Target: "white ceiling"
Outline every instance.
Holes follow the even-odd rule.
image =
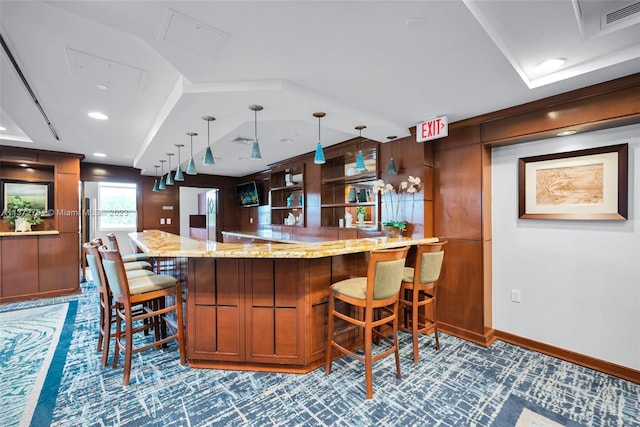
[[[178,152],[174,144],[186,144],[180,153],[184,168],[190,154],[188,131],[197,132],[193,148],[199,173],[240,176],[267,169],[268,164],[314,150],[318,137],[318,120],[312,114],[318,110],[328,113],[321,121],[321,141],[325,147],[358,135],[355,125],[367,125],[361,135],[384,143],[389,135],[406,136],[411,125],[444,114],[452,122],[612,79],[640,71],[640,4],[636,1],[591,0],[381,1],[28,1],[0,0],[1,33],[60,139],[56,140],[3,50],[1,57],[0,123],[2,144],[85,154],[87,161],[137,167],[150,176],[168,152]],[[249,160],[251,145],[233,139],[254,137],[254,112],[248,108],[252,103],[265,106],[258,114],[257,129],[263,160]],[[564,66],[554,74],[536,75],[535,67],[548,58],[566,58]],[[211,114],[210,140],[218,164],[205,168],[201,162],[207,142],[207,124],[203,116]],[[600,15],[629,6],[627,17],[602,25]],[[86,116],[89,110],[107,113],[109,121],[97,121]],[[108,157],[94,157],[93,152],[104,152]]]

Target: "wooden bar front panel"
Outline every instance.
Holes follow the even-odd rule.
[[[243,274],[240,259],[189,258],[189,264],[187,282],[188,289],[187,296],[187,350],[190,358],[197,360],[209,360],[240,361],[244,360],[244,329],[243,308],[242,304],[244,291],[243,286]]]

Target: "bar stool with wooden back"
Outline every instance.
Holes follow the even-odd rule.
[[[125,271],[142,270],[146,270],[153,271],[153,267],[148,261],[126,260],[123,256],[123,261],[125,264]],[[91,241],[99,247],[106,245],[101,238],[95,238]],[[110,249],[115,249],[110,242]]]
[[[119,350],[124,351],[125,357],[123,385],[128,385],[130,381],[132,354],[154,347],[158,348],[162,345],[172,340],[177,340],[179,349],[181,364],[185,364],[186,360],[183,324],[182,291],[180,282],[173,277],[162,275],[154,275],[129,281],[119,251],[110,249],[103,246],[98,249],[101,256],[104,270],[113,299],[116,304],[116,327],[115,331],[116,349],[113,360],[113,367],[117,366]],[[173,323],[167,314],[175,312],[175,333],[170,336],[160,336],[156,333],[154,342],[133,348],[133,334],[139,330],[134,327],[134,322],[143,321],[148,318],[155,325],[159,318],[163,322]],[[139,314],[134,313],[133,306],[150,302],[147,309]],[[166,304],[166,297],[172,295],[176,298],[173,304]],[[160,299],[164,300],[162,304],[153,303]]]
[[[92,280],[99,294],[99,330],[97,350],[102,353],[102,367],[107,365],[111,335],[111,326],[114,321],[114,307],[110,291],[108,287],[99,252],[97,243],[93,242],[86,242],[83,245],[88,266],[91,272]],[[135,270],[127,271],[126,274],[129,280],[133,280],[137,278],[150,276],[154,273],[146,269]]]
[[[152,259],[147,254],[143,253],[135,253],[131,254],[120,255],[125,263],[132,262],[138,262],[142,261],[151,263]],[[114,233],[107,234],[108,245],[107,245],[110,249],[114,249],[120,251],[120,249],[117,238]]]
[[[433,331],[435,337],[436,349],[440,349],[437,325],[436,306],[437,286],[441,271],[444,257],[444,247],[448,241],[419,244],[417,247],[415,268],[409,267],[405,268],[400,291],[400,303],[404,313],[404,326],[400,329],[412,333],[413,347],[413,358],[415,363],[419,363],[419,343],[418,336]],[[419,308],[423,309],[421,314]],[[431,314],[428,309],[431,308]]]
[[[348,355],[364,363],[365,367],[366,389],[367,400],[373,397],[372,363],[393,353],[395,354],[396,368],[396,377],[401,378],[397,336],[398,328],[398,297],[408,247],[394,249],[372,250],[370,255],[366,277],[351,278],[334,283],[329,289],[328,320],[326,355],[326,373],[330,375],[332,366],[332,348],[338,349],[341,354]],[[364,338],[364,355],[359,355],[336,342],[335,338],[341,331],[334,331],[334,317],[363,329]],[[374,334],[390,346],[376,355],[372,355],[372,339]],[[349,305],[349,313],[336,309],[336,299]],[[380,326],[392,324],[391,339],[387,333],[380,332]]]

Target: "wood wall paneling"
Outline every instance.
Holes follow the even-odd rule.
[[[56,184],[58,188],[55,191],[56,194],[54,206],[56,211],[58,230],[62,233],[79,231],[80,212],[79,199],[79,176],[61,173],[57,173],[57,177]]]
[[[0,238],[0,243],[2,246],[1,254],[2,258],[1,264],[3,268],[0,274],[2,297],[4,299],[21,296],[30,297],[34,297],[38,294],[39,286],[39,267],[38,244],[38,236],[22,236],[18,237],[4,237]]]
[[[640,122],[640,88],[626,88],[581,99],[575,99],[562,103],[550,105],[544,108],[509,116],[482,124],[482,142],[494,145],[504,145],[508,143],[524,142],[529,140],[540,139],[539,133],[553,131],[580,126],[593,125],[603,121],[607,123],[613,118],[620,120],[628,118],[630,122]]]
[[[480,335],[484,334],[485,319],[484,315],[485,299],[483,266],[484,266],[482,242],[448,239],[449,241],[445,249],[445,260],[439,283],[437,308],[439,321],[471,332]]]
[[[482,198],[483,192],[482,183],[482,147],[479,143],[440,151],[436,155],[435,185],[437,189],[434,199],[434,212],[435,232],[437,236],[445,236],[449,238],[478,240],[482,238],[483,221],[482,214]]]

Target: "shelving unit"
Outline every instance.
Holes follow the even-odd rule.
[[[306,222],[305,213],[304,169],[304,164],[299,165],[288,165],[272,172],[270,177],[271,183],[270,195],[271,217],[272,224],[304,227]],[[290,220],[290,214],[293,215],[294,223],[284,222]]]
[[[321,226],[326,227],[338,227],[343,226],[347,228],[378,229],[378,206],[376,194],[373,193],[373,186],[377,178],[376,155],[375,147],[363,151],[367,171],[355,171],[356,159],[354,153],[350,152],[344,155],[330,159],[322,166],[321,175]],[[359,225],[357,211],[362,209],[366,214],[363,223]],[[352,225],[347,225],[345,217],[348,212],[352,217]]]

